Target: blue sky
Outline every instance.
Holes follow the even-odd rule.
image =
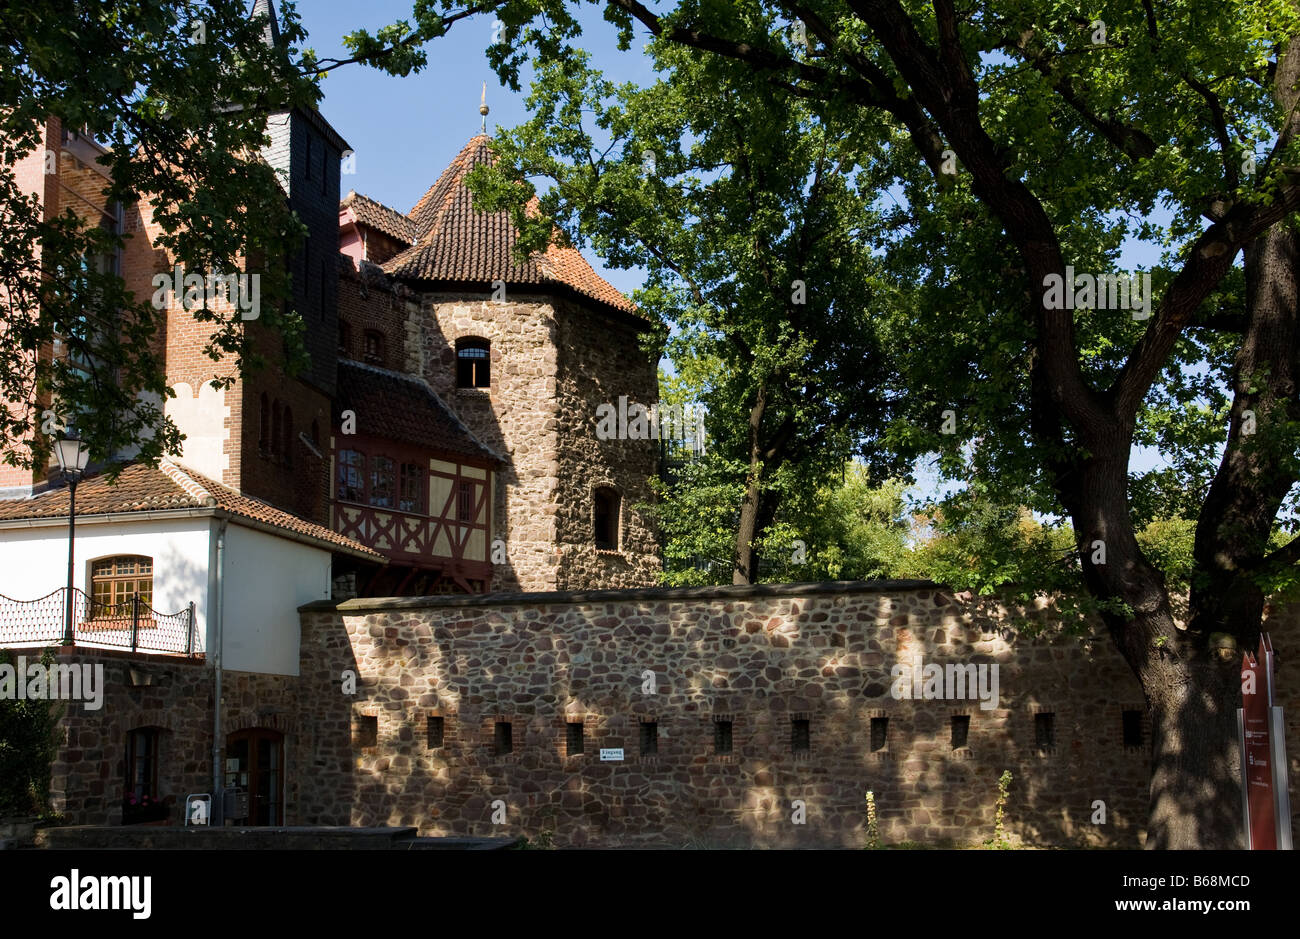
[[[479,106],[483,82],[487,81],[488,131],[493,133],[497,124],[511,128],[527,119],[524,103],[531,75],[523,74],[518,95],[501,85],[486,59],[485,50],[492,40],[492,20],[480,17],[455,24],[447,35],[426,45],[430,64],[421,72],[398,79],[374,69],[351,65],[329,72],[321,84],[325,96],[320,110],[356,152],[356,174],[342,177],[342,192],[353,189],[406,213],[470,138],[481,130]],[[347,58],[341,37],[357,28],[376,29],[402,19],[410,20],[412,0],[371,0],[363,5],[328,0],[303,0],[296,9],[309,35],[309,44],[321,58]],[[617,50],[614,29],[592,8],[583,9],[584,46],[592,55],[592,65],[619,81],[651,81],[653,73],[637,42],[626,54]],[[592,253],[583,254],[616,287],[627,294],[642,284],[642,272],[605,269]]]

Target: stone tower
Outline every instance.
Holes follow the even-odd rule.
[[[401,302],[400,368],[425,378],[477,438],[507,459],[494,496],[496,560],[492,588],[513,591],[569,590],[642,586],[655,583],[660,564],[654,526],[643,506],[651,501],[650,479],[657,469],[658,445],[654,440],[599,439],[596,416],[601,403],[617,406],[621,397],[648,407],[657,399],[656,361],[639,344],[651,325],[572,248],[555,246],[521,264],[512,254],[517,236],[507,213],[476,213],[464,178],[474,166],[492,160],[486,134],[472,138],[405,218],[410,224],[402,232],[410,247],[383,262],[382,269]],[[375,212],[376,225],[398,232],[393,220]]]

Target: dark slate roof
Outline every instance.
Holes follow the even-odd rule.
[[[163,460],[155,467],[139,464],[126,467],[112,485],[104,475],[86,477],[77,486],[77,517],[198,508],[218,508],[229,514],[302,536],[325,547],[372,559],[385,560],[384,555],[362,544],[324,527],[247,496],[168,460]],[[69,509],[69,492],[65,486],[20,499],[0,500],[0,521],[66,517]]]
[[[576,249],[553,244],[521,265],[512,254],[518,235],[507,211],[480,213],[474,210],[471,192],[464,184],[465,177],[476,165],[496,163],[485,134],[473,137],[409,213],[419,240],[410,248],[382,265],[390,275],[417,280],[490,283],[498,279],[508,284],[559,285],[622,312],[636,314],[634,304],[594,271]]]
[[[340,203],[340,208],[351,210],[358,224],[370,227],[403,242],[409,246],[415,242],[417,236],[414,221],[392,208],[351,190]]]
[[[420,378],[342,358],[338,363],[337,389],[334,401],[334,420],[337,426],[342,410],[353,410],[356,415],[356,429],[359,434],[412,444],[445,454],[501,463],[503,458],[479,441],[451,411],[427,383]]]

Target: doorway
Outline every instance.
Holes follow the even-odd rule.
[[[226,789],[237,788],[248,794],[248,817],[241,820],[235,820],[236,824],[267,826],[283,825],[283,734],[277,731],[261,728],[250,728],[228,735],[226,749],[226,770],[224,784]]]

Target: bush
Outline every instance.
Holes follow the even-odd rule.
[[[0,816],[48,816],[52,765],[61,742],[61,734],[58,724],[65,707],[60,703],[47,700],[19,700],[15,694],[0,699]],[[0,650],[0,665],[16,666],[8,650]],[[47,649],[42,656],[41,662],[48,667],[54,662],[53,653]],[[23,681],[25,676],[16,676],[17,681]]]

